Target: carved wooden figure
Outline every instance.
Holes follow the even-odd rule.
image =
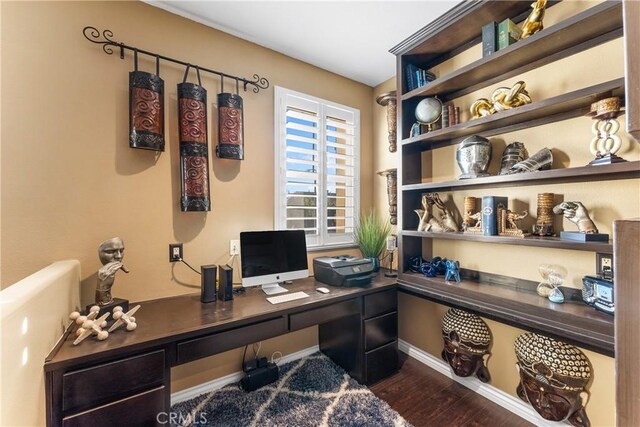
[[[79,326],[76,332],[77,337],[73,344],[73,345],[77,345],[91,335],[96,335],[97,339],[101,341],[107,339],[109,335],[108,331],[103,330],[107,324],[106,320],[110,313],[108,312],[99,318],[97,320],[96,318],[100,310],[100,307],[96,305],[91,307],[88,316],[82,316],[79,312],[75,311],[70,314],[70,319],[75,321]]]
[[[444,343],[442,358],[447,361],[456,375],[462,377],[476,376],[481,381],[487,383],[491,377],[486,362],[490,356],[491,333],[485,322],[477,315],[458,309],[450,308],[442,319],[442,332]]]
[[[565,421],[576,427],[589,427],[590,423],[586,411],[585,406],[589,398],[589,393],[586,388],[591,379],[592,373],[591,365],[587,357],[578,348],[557,340],[532,333],[525,333],[517,337],[514,345],[517,361],[516,365],[520,376],[520,382],[517,388],[517,395],[525,402],[530,404],[544,420],[561,422]]]

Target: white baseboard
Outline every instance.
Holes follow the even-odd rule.
[[[557,427],[565,424],[548,422],[540,417],[535,410],[517,398],[502,391],[473,377],[459,377],[454,374],[448,364],[444,361],[414,346],[403,340],[399,339],[399,350],[449,378],[472,390],[482,396],[526,420],[538,426],[545,427]]]
[[[191,399],[200,395],[223,387],[224,386],[241,380],[244,374],[242,371],[238,371],[220,378],[183,390],[171,394],[171,405]],[[319,346],[316,345],[282,357],[278,363],[282,364],[303,358],[319,351]]]

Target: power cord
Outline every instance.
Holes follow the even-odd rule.
[[[181,258],[180,257],[179,261],[186,265],[188,267],[196,273],[200,275],[201,275],[201,272],[200,272],[195,269],[183,259]]]

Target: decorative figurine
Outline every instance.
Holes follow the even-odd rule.
[[[517,222],[528,216],[528,212],[524,210],[522,214],[516,213],[500,206],[498,209],[498,235],[502,236],[517,237],[525,237],[529,235],[529,233],[525,233],[523,230],[518,228]]]
[[[452,213],[446,206],[440,198],[438,193],[427,194],[427,197],[430,198],[438,209],[440,209],[441,213],[439,222],[446,233],[447,232],[455,232],[459,231],[459,227]]]
[[[113,325],[109,328],[108,332],[110,333],[114,331],[124,324],[126,323],[126,331],[134,331],[137,327],[136,319],[133,316],[138,310],[141,306],[137,304],[134,308],[125,313],[122,307],[116,306],[113,311],[113,317],[115,321]]]
[[[504,175],[509,173],[509,171],[514,165],[527,159],[528,155],[527,151],[523,143],[519,142],[513,142],[505,147],[502,155],[501,164],[499,175]]]
[[[526,172],[531,172],[541,170],[550,170],[553,162],[553,156],[551,150],[547,148],[544,148],[532,156],[513,165],[505,174],[510,174]]]
[[[536,290],[539,295],[546,298],[555,303],[563,303],[565,298],[560,288],[558,288],[562,285],[567,274],[567,270],[563,267],[558,265],[543,264],[539,266],[538,270],[544,280],[538,285]]]
[[[553,219],[554,193],[538,193],[537,198],[537,216],[536,223],[532,228],[532,233],[542,237],[543,236],[554,236]]]
[[[116,273],[121,270],[129,274],[129,270],[122,263],[125,247],[122,239],[118,237],[114,237],[103,242],[99,245],[98,252],[99,258],[103,266],[97,271],[97,284],[95,296],[95,303],[103,310],[111,311],[115,305],[121,305],[128,311],[128,301],[121,299],[114,299],[111,293],[111,289],[114,283]]]
[[[393,168],[382,171],[376,173],[381,176],[386,177],[387,181],[387,193],[389,206],[390,222],[393,226],[397,224],[397,169]]]
[[[495,90],[492,95],[491,100],[485,98],[481,98],[474,102],[470,108],[472,119],[475,119],[493,114],[497,112],[515,108],[526,104],[530,104],[532,100],[525,88],[527,84],[523,81],[519,81],[510,88],[506,87],[501,87]]]
[[[444,343],[444,349],[442,353],[442,358],[447,361],[456,375],[462,377],[468,377],[474,375],[482,382],[489,382],[491,377],[485,362],[490,358],[491,333],[487,325],[481,318],[474,314],[458,309],[450,308],[442,319],[442,332]]]
[[[76,311],[72,312],[69,317],[79,326],[76,332],[77,337],[73,344],[73,345],[77,345],[89,336],[92,335],[96,335],[97,339],[101,341],[107,339],[110,333],[102,329],[108,324],[106,320],[110,313],[105,313],[104,315],[97,319],[96,318],[100,310],[99,306],[95,305],[90,307],[89,314],[85,316]]]
[[[592,127],[592,131],[595,136],[590,143],[590,152],[597,157],[588,164],[595,165],[611,164],[627,161],[615,154],[620,150],[622,143],[621,138],[615,134],[619,130],[620,126],[616,119],[622,112],[620,97],[610,97],[591,104],[591,109],[587,116],[591,116],[595,120]]]
[[[440,257],[435,257],[429,261],[426,261],[419,256],[410,258],[409,263],[409,267],[410,271],[417,273],[421,273],[428,277],[435,277],[438,275],[444,275],[447,269],[446,264],[448,260]]]
[[[460,278],[459,265],[459,261],[446,260],[446,268],[447,268],[445,276],[445,281],[449,281],[453,278],[458,283],[460,283],[461,279]]]
[[[458,179],[464,179],[488,176],[487,170],[490,162],[492,151],[492,146],[489,140],[478,135],[473,135],[464,139],[460,144],[456,150],[456,160],[462,173]]]
[[[522,33],[520,39],[525,39],[543,29],[543,22],[547,0],[538,0],[531,4],[532,11],[526,19],[523,24],[522,29]]]
[[[472,226],[468,226],[464,231],[466,233],[479,234],[483,234],[482,223],[482,215],[483,217],[482,211],[479,211],[475,213],[471,214],[469,210],[468,215],[469,219],[475,222],[476,223]]]
[[[579,232],[561,232],[561,239],[584,241],[604,241],[608,242],[609,238],[608,234],[599,233],[597,228],[589,216],[588,211],[582,203],[577,201],[568,201],[555,206],[552,211],[557,215],[561,214],[570,221],[577,225]]]
[[[386,107],[386,114],[388,135],[389,147],[389,152],[396,152],[397,148],[397,135],[396,131],[397,123],[397,102],[396,91],[391,91],[381,95],[376,98],[376,102],[380,105]]]
[[[422,205],[423,209],[417,209],[413,211],[419,216],[419,223],[417,231],[442,232],[449,232],[458,231],[458,227],[451,212],[441,200],[437,193],[427,193],[422,196]],[[433,206],[436,205],[441,211],[441,218],[439,219],[433,216]]]
[[[573,346],[557,340],[528,332],[517,337],[514,345],[517,361],[516,366],[519,372],[520,380],[516,390],[519,398],[525,402],[530,404],[541,417],[546,420],[559,422],[566,421],[577,427],[589,427],[590,423],[585,407],[590,395],[586,388],[591,379],[592,373],[591,363],[582,351]]]
[[[433,125],[437,123],[440,118],[442,110],[442,102],[436,97],[428,97],[419,102],[415,109],[415,115],[417,122],[413,126],[417,126],[419,130],[421,125],[426,125],[429,132],[433,130]],[[415,136],[413,127],[411,128],[411,136]]]

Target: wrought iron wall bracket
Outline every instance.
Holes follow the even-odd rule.
[[[187,62],[148,51],[114,41],[112,30],[106,29],[101,32],[93,26],[88,26],[83,29],[83,34],[87,40],[93,43],[101,45],[103,50],[106,54],[112,55],[114,51],[113,48],[120,49],[120,58],[124,59],[124,53],[125,49],[150,56],[158,61],[162,60],[185,66],[198,67],[201,72],[206,72],[220,76],[222,78],[229,78],[235,80],[237,85],[242,82],[244,90],[247,91],[247,85],[253,86],[253,92],[257,93],[262,89],[267,89],[269,86],[269,80],[256,74],[253,75],[253,80],[249,80],[242,77],[232,75]]]

